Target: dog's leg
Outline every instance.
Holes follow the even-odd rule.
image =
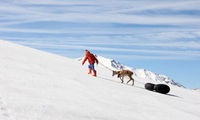
[[[131,80],[131,79],[126,83],[128,84]]]
[[[134,86],[134,79],[132,79],[132,86]]]
[[[134,86],[134,79],[133,78],[132,83],[133,81],[132,86]]]
[[[128,82],[132,81],[132,86],[134,86],[134,79],[131,77],[133,76],[129,76],[130,80],[126,83],[130,83]]]
[[[121,83],[125,82],[123,80],[123,76],[120,76],[121,82]]]

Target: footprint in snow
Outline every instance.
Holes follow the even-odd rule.
[[[6,106],[2,100],[2,98],[0,98],[0,120],[14,120],[10,115],[6,107]]]

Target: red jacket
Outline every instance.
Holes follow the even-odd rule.
[[[83,65],[87,59],[90,65],[91,64],[92,64],[96,62],[98,65],[98,61],[95,56],[91,53],[87,53],[82,63]]]

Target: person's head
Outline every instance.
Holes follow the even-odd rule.
[[[90,53],[86,48],[85,53],[85,54],[89,54]]]

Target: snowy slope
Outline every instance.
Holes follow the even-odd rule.
[[[200,93],[200,88],[198,88],[196,89],[193,90]]]
[[[159,83],[165,84],[172,85],[180,87],[183,87],[184,89],[184,86],[164,75],[159,74],[143,69],[139,69],[128,67],[124,65],[123,65],[116,61],[112,59],[105,58],[101,56],[97,56],[101,63],[103,65],[109,69],[113,70],[117,70],[128,69],[132,71],[133,71],[134,75],[146,81],[146,82]]]
[[[121,84],[119,79],[111,76],[111,71],[100,64],[96,66],[98,77],[96,78],[87,74],[88,70],[86,63],[83,67],[79,61],[75,60],[44,52],[15,44],[0,40],[0,120],[142,120],[146,119],[151,120],[175,120],[188,120],[186,119],[196,120],[200,120],[200,97],[198,93],[188,89],[172,86],[169,94],[165,95],[145,90],[143,86],[145,80],[139,77],[135,76],[136,82],[134,87],[126,84]]]

